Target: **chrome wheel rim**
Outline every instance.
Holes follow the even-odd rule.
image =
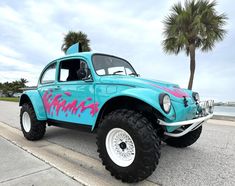
[[[31,128],[31,120],[29,114],[26,112],[24,112],[22,117],[22,121],[23,127],[25,131],[25,132],[29,132]]]
[[[126,167],[132,164],[135,158],[136,151],[134,142],[130,135],[124,130],[120,128],[113,128],[113,129],[109,131],[106,137],[106,141],[105,143],[107,152],[112,161],[119,166],[124,167]]]

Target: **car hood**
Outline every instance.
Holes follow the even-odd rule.
[[[137,77],[127,76],[113,75],[111,76],[103,76],[100,78],[100,82],[102,83],[115,84],[132,86],[136,87],[149,88],[157,91],[166,93],[173,99],[178,99],[186,97],[191,97],[188,90],[182,89],[176,84],[171,83],[157,80],[153,80]]]

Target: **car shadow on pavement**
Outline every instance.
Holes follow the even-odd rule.
[[[96,139],[96,133],[84,132],[83,131],[67,129],[54,127],[47,127],[47,131],[45,137],[44,135],[44,139],[49,141],[50,142],[57,144],[75,151],[89,156],[95,159],[96,159],[100,160],[97,152]]]
[[[207,140],[206,136],[202,135],[200,139],[196,143],[189,147],[185,148],[174,148],[162,143],[161,148],[161,157],[158,166],[154,172],[147,180],[155,183],[167,185],[203,185],[223,183],[225,178],[233,182],[233,179],[228,175],[233,175],[232,171],[233,169],[234,163],[228,163],[234,159],[230,157],[233,156],[232,151],[231,151],[220,144],[214,143],[214,145],[211,144],[205,145]],[[96,134],[67,129],[52,127],[48,128],[48,129],[44,139],[54,143],[91,157],[100,161],[97,151],[96,140]],[[221,149],[217,149],[220,147]]]

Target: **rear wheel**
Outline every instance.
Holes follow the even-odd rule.
[[[163,141],[166,143],[170,146],[181,148],[183,148],[191,145],[195,143],[198,139],[199,138],[202,131],[202,126],[199,127],[195,130],[192,131],[181,137],[172,137],[168,138],[165,140]]]
[[[20,120],[21,128],[25,138],[26,138],[29,140],[37,140],[41,139],[44,135],[46,130],[46,122],[37,120],[37,118],[34,110],[31,104],[27,103],[24,103],[21,109],[20,116]]]
[[[97,142],[99,155],[106,169],[110,171],[112,176],[114,176],[118,179],[120,179],[124,182],[137,182],[142,180],[150,176],[155,169],[158,163],[160,156],[160,140],[150,122],[150,121],[141,114],[130,110],[123,109],[121,110],[117,110],[113,112],[106,116],[100,125],[97,135]]]

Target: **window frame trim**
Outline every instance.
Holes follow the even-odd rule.
[[[64,81],[60,81],[60,73],[62,62],[68,60],[73,60],[75,59],[84,61],[89,69],[90,69],[88,62],[83,58],[81,57],[74,57],[70,58],[64,58],[59,60],[58,63],[59,63],[58,66],[58,71],[56,79],[57,82],[60,83],[75,82],[81,82],[85,80],[78,80]],[[91,74],[91,79],[93,79],[92,72]]]
[[[93,53],[91,57],[91,61],[94,71],[94,73],[98,76],[102,76],[100,77],[105,76],[112,76],[112,74],[102,75],[97,74],[94,64],[94,60],[93,59],[95,55],[100,55],[104,56],[113,57],[124,61],[128,63],[133,70],[136,75],[137,73],[135,69],[134,69],[130,62],[125,59],[122,58],[117,56],[107,54],[99,53],[94,53],[94,55]],[[128,76],[126,75],[125,75],[123,76]]]
[[[41,85],[45,85],[52,84],[56,82],[57,67],[57,61],[52,61],[54,62],[49,63],[42,72],[40,77],[40,81],[39,81]],[[53,81],[52,82],[48,82],[44,83],[43,84],[42,79],[45,73],[52,65],[55,65],[55,75],[54,73],[55,76]]]

